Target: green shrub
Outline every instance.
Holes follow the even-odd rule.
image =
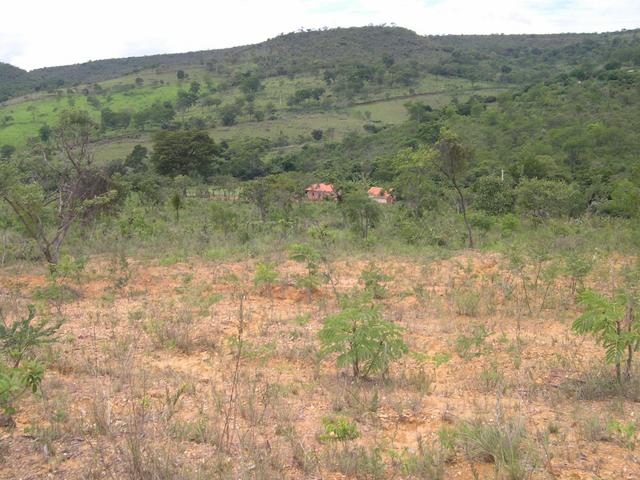
[[[378,373],[385,375],[391,362],[398,359],[407,352],[408,348],[402,338],[402,328],[391,322],[384,320],[380,311],[380,307],[369,302],[367,297],[344,298],[342,311],[327,318],[323,327],[318,335],[322,346],[320,354],[323,357],[331,353],[339,353],[336,362],[338,367],[351,366],[354,377],[366,377],[371,374]]]
[[[455,349],[459,356],[466,360],[482,355],[486,349],[485,340],[491,334],[487,329],[483,323],[477,323],[471,326],[471,330],[469,334],[461,334],[456,338],[455,345]]]
[[[307,272],[305,276],[298,279],[298,285],[303,288],[307,289],[309,293],[314,289],[318,287],[320,282],[319,265],[321,258],[320,253],[313,247],[307,244],[294,244],[289,247],[290,253],[290,258],[295,261],[305,265]]]
[[[584,288],[584,280],[593,268],[593,261],[590,259],[572,252],[565,259],[565,272],[569,275],[571,282],[571,289],[573,293]]]
[[[359,437],[360,435],[356,424],[343,417],[326,417],[322,419],[324,431],[319,437],[319,440],[323,442],[334,441],[342,441],[353,440]]]
[[[528,179],[521,182],[516,189],[516,204],[519,211],[524,215],[542,219],[550,217],[565,217],[579,212],[575,211],[581,203],[579,197],[579,193],[573,185],[558,181],[538,179]]]
[[[635,449],[635,443],[637,430],[637,426],[636,422],[632,420],[628,422],[622,422],[615,420],[611,420],[607,426],[608,431],[612,433],[614,437],[621,445],[630,450]]]
[[[80,298],[80,293],[68,285],[51,282],[43,286],[35,287],[32,293],[33,299],[39,301],[49,301],[59,303],[70,303]]]
[[[62,324],[62,320],[51,323],[47,319],[34,323],[36,312],[34,306],[29,306],[29,312],[27,317],[8,324],[3,316],[0,323],[0,373],[0,409],[7,415],[12,415],[16,410],[16,402],[28,391],[36,392],[39,387],[44,375],[44,367],[36,360],[32,358],[34,351],[40,347],[56,340],[55,335]]]
[[[273,264],[267,263],[261,263],[257,265],[253,280],[254,285],[259,288],[265,288],[270,290],[273,285],[277,282],[278,278],[278,272],[274,268]]]
[[[634,307],[635,297],[628,292],[618,291],[611,299],[593,290],[586,290],[580,295],[579,302],[586,310],[573,322],[572,329],[576,332],[582,334],[592,334],[605,349],[605,361],[609,364],[614,364],[616,369],[616,378],[619,383],[622,379],[622,363],[625,362],[625,380],[630,380],[633,354],[640,346],[640,317]]]
[[[391,277],[383,273],[376,265],[371,262],[361,273],[360,279],[364,284],[364,289],[375,299],[382,299],[386,297],[387,293],[386,287],[381,283],[391,279]]]

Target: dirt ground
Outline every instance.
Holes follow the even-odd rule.
[[[457,442],[447,453],[443,478],[639,479],[640,467],[635,428],[626,436],[611,425],[637,425],[640,406],[630,397],[592,393],[604,352],[591,340],[571,333],[571,323],[579,313],[572,283],[565,277],[534,283],[535,271],[527,273],[530,284],[525,296],[521,275],[497,254],[474,253],[445,260],[376,258],[374,263],[389,277],[381,304],[385,317],[402,326],[411,353],[392,365],[387,377],[355,381],[347,370],[336,368],[334,356],[319,360],[317,335],[326,317],[338,310],[335,294],[363,287],[358,278],[370,259],[344,260],[320,267],[333,280],[310,292],[296,286],[296,278],[305,274],[304,265],[283,259],[275,264],[280,277],[272,287],[254,287],[255,260],[237,263],[195,261],[168,265],[139,263],[132,259],[93,258],[78,276],[64,279],[72,299],[43,298],[34,294],[48,285],[47,272],[31,265],[0,270],[0,296],[6,316],[24,315],[27,303],[36,303],[40,317],[62,315],[66,318],[57,341],[38,354],[48,367],[40,396],[25,396],[15,417],[16,428],[0,430],[0,479],[163,478],[367,478],[367,474],[335,466],[359,446],[381,453],[385,478],[432,478],[403,469],[403,460],[418,453],[422,444],[438,452],[446,434],[465,422],[522,423],[527,434],[520,446],[526,476],[512,476],[490,459],[472,459]],[[357,426],[359,438],[343,442],[323,439],[323,419],[333,416],[345,417]]]

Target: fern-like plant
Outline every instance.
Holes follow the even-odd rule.
[[[321,255],[313,246],[306,244],[292,244],[290,247],[290,258],[295,261],[304,264],[307,272],[306,276],[298,278],[298,285],[307,290],[308,299],[310,302],[312,291],[317,288],[320,283],[319,263],[321,259]]]
[[[354,377],[365,377],[375,373],[386,374],[390,363],[408,352],[408,348],[402,337],[403,329],[399,326],[384,319],[378,305],[372,304],[367,296],[352,298],[344,298],[341,312],[326,318],[324,326],[318,335],[322,346],[320,353],[323,357],[331,353],[339,353],[336,362],[338,367],[350,366]]]
[[[622,382],[622,364],[625,363],[624,377],[628,380],[631,375],[631,371],[633,355],[640,346],[640,320],[635,309],[635,297],[628,293],[620,292],[609,298],[592,290],[585,290],[580,294],[579,302],[585,309],[584,313],[575,320],[572,326],[573,331],[582,334],[592,334],[605,349],[605,359],[607,363],[615,365],[617,381]]]
[[[360,280],[364,285],[365,291],[371,294],[374,299],[382,299],[386,297],[387,293],[386,286],[385,288],[384,283],[392,278],[385,273],[372,262],[371,261],[366,268],[361,271]]]
[[[35,323],[36,312],[34,306],[29,306],[29,313],[27,317],[8,324],[0,314],[0,412],[6,416],[4,420],[10,419],[11,415],[16,412],[15,405],[20,397],[30,390],[35,393],[41,383],[44,373],[44,367],[32,355],[33,350],[40,346],[53,341],[62,321],[50,323],[45,320]]]
[[[253,281],[256,288],[261,288],[267,291],[271,296],[273,285],[277,282],[278,278],[278,273],[275,269],[273,264],[269,263],[259,263],[256,268]]]

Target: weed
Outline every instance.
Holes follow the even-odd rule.
[[[278,278],[278,274],[274,267],[274,265],[270,263],[261,263],[257,265],[255,274],[253,280],[254,286],[263,290],[264,291],[268,292],[269,296],[271,296],[273,285],[277,282]]]
[[[456,314],[472,317],[477,317],[479,312],[479,307],[481,298],[479,293],[477,291],[469,289],[462,289],[454,294],[454,303]]]
[[[37,301],[55,302],[56,303],[61,304],[73,302],[81,298],[80,292],[73,288],[65,284],[53,283],[49,283],[44,286],[35,287],[32,293],[33,299]]]
[[[370,294],[375,299],[384,299],[387,295],[386,287],[382,283],[391,280],[391,276],[384,274],[385,273],[372,262],[361,272],[360,280],[364,285],[364,290]]]
[[[482,390],[486,392],[493,392],[500,391],[502,394],[506,388],[505,379],[503,374],[498,368],[497,360],[493,359],[488,366],[483,367],[479,379]]]
[[[194,350],[195,342],[193,331],[193,318],[191,313],[187,310],[182,310],[175,314],[167,316],[163,316],[148,320],[144,325],[144,329],[153,339],[158,347],[165,348],[174,348],[184,353],[189,353]]]
[[[321,442],[339,441],[342,442],[358,438],[360,434],[355,423],[350,421],[346,417],[333,416],[323,418],[322,421],[324,433],[320,434],[318,438]]]
[[[460,334],[455,341],[455,347],[456,351],[461,358],[468,360],[481,355],[489,348],[485,344],[486,338],[491,335],[484,324],[480,323],[476,323],[471,326],[471,330],[468,335]]]
[[[345,475],[353,477],[359,480],[376,480],[386,478],[385,471],[385,466],[379,448],[369,449],[363,446],[344,444],[339,445],[334,445],[327,449],[323,458],[325,467],[330,470],[339,472]]]
[[[635,447],[637,430],[637,426],[636,422],[632,420],[628,422],[621,422],[616,420],[612,420],[607,424],[607,429],[621,445],[632,451]]]
[[[463,422],[458,428],[458,442],[468,459],[472,461],[492,462],[495,466],[496,475],[502,475],[510,480],[523,480],[529,477],[531,472],[535,467],[535,459],[533,453],[527,449],[527,432],[521,420],[503,420],[499,414],[494,424],[480,421]]]
[[[402,475],[425,480],[443,480],[445,475],[444,466],[445,462],[443,453],[441,449],[426,445],[423,438],[420,435],[417,440],[417,453],[412,453],[405,449],[397,460],[399,464]]]

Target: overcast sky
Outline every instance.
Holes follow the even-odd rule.
[[[300,0],[184,0],[169,2],[158,0],[109,0],[105,2],[93,2],[85,0],[22,0],[18,1],[3,1],[0,9],[3,19],[0,25],[0,60],[26,69],[83,62],[96,59],[221,48],[259,42],[278,35],[304,28],[363,26],[369,24],[394,23],[422,34],[595,32],[640,28],[640,0],[356,0],[328,0],[322,1]]]

